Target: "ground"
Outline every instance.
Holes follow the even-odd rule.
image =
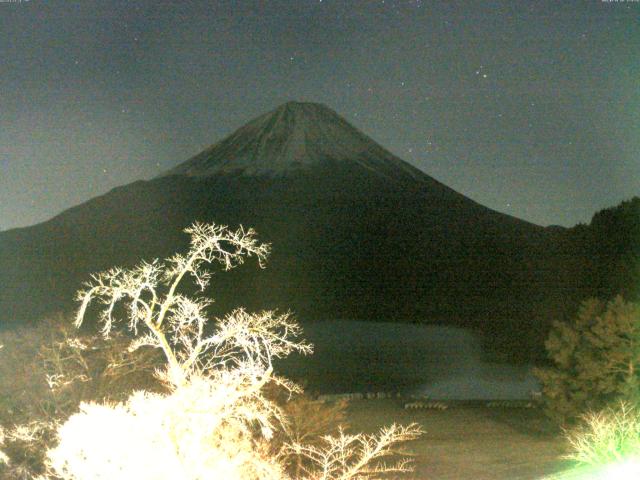
[[[350,403],[348,410],[348,418],[353,431],[374,432],[381,426],[395,422],[402,424],[418,422],[426,432],[420,439],[409,444],[408,448],[415,453],[416,469],[412,478],[442,480],[534,480],[565,469],[569,466],[559,458],[566,445],[561,435],[549,431],[538,409],[488,408],[481,405],[466,405],[453,406],[444,411],[430,410],[404,410],[402,400],[386,399],[382,400],[357,400]]]

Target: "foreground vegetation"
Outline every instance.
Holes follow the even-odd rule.
[[[544,413],[565,431],[562,445],[548,422],[543,432],[532,427],[542,424],[538,410],[518,422],[518,413],[498,416],[467,407],[442,416],[409,417],[393,404],[356,402],[348,412],[344,403],[324,404],[305,397],[298,385],[275,374],[274,361],[293,353],[310,354],[312,347],[300,338],[301,329],[288,313],[234,311],[210,324],[205,313],[211,301],[202,295],[211,278],[206,266],[217,262],[227,271],[253,255],[262,267],[270,246],[258,243],[252,230],[231,230],[213,225],[196,224],[186,231],[193,237],[188,254],[142,264],[130,270],[115,268],[94,276],[77,297],[81,304],[74,327],[63,317],[1,333],[0,344],[6,344],[0,366],[0,473],[15,479],[199,478],[344,480],[394,477],[412,471],[410,458],[397,456],[396,444],[417,439],[427,427],[438,433],[420,441],[419,478],[524,478],[537,469],[538,475],[561,468],[560,458],[588,466],[640,464],[639,364],[640,360],[640,307],[618,296],[609,302],[586,300],[573,323],[556,323],[546,344],[552,364],[537,371],[543,385]],[[422,458],[445,435],[451,435],[449,449],[475,453],[473,465],[457,466],[455,477],[426,464],[444,464],[458,455],[439,450],[434,458]],[[499,456],[497,462],[476,461],[479,450],[488,455],[487,447]],[[98,321],[83,327],[87,314],[97,302]],[[487,426],[510,439],[511,451],[487,430]],[[372,418],[392,424],[376,433],[369,423]],[[347,420],[366,433],[346,433]],[[187,278],[194,281],[196,289],[183,288]],[[411,420],[406,427],[395,425],[398,419]],[[454,426],[462,418],[467,430]],[[542,437],[552,449],[541,446]]]
[[[545,368],[537,368],[536,373],[542,385],[544,406],[547,414],[563,426],[570,426],[586,413],[599,411],[622,401],[636,404],[640,398],[640,304],[627,301],[619,295],[607,302],[594,298],[585,300],[575,318],[570,322],[556,322],[545,344],[552,364]]]
[[[81,302],[75,325],[80,328],[92,300],[102,303],[100,318],[102,340],[107,342],[122,322],[132,339],[120,336],[124,354],[112,356],[113,350],[76,338],[55,339],[52,349],[43,351],[45,366],[54,370],[45,377],[52,392],[95,379],[96,367],[101,380],[123,367],[135,371],[154,362],[135,356],[138,350],[161,352],[163,366],[153,371],[158,390],[138,390],[119,403],[106,400],[82,402],[74,413],[68,402],[55,404],[48,416],[13,428],[0,439],[11,444],[2,459],[14,476],[60,479],[177,479],[224,478],[231,479],[282,479],[295,478],[314,480],[379,478],[411,471],[409,458],[388,463],[384,460],[395,455],[395,444],[417,438],[422,432],[416,424],[401,426],[394,424],[370,435],[345,433],[340,426],[338,434],[309,439],[308,423],[288,419],[286,405],[278,404],[278,397],[300,395],[300,387],[274,373],[273,361],[294,352],[311,353],[311,346],[298,338],[302,331],[289,315],[268,311],[252,314],[240,309],[216,320],[215,328],[207,326],[206,310],[211,300],[200,296],[188,297],[181,288],[184,278],[191,277],[202,292],[207,287],[211,274],[204,266],[219,262],[226,271],[244,262],[245,257],[256,256],[261,267],[269,251],[268,245],[258,243],[252,230],[231,231],[223,226],[197,224],[186,230],[191,236],[191,248],[186,255],[177,254],[163,262],[142,263],[132,270],[112,269],[97,275],[77,297]],[[298,399],[299,416],[315,413],[329,420],[340,416],[341,407],[308,408]],[[97,350],[103,365],[95,367],[89,359]]]
[[[563,427],[570,448],[566,458],[590,470],[582,475],[586,478],[638,478],[640,474],[640,304],[628,301],[619,295],[607,302],[595,298],[584,301],[575,319],[569,323],[556,322],[546,343],[552,365],[536,370],[542,385],[545,413]]]

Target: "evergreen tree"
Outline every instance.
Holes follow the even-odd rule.
[[[640,305],[625,301],[620,295],[607,303],[597,299],[590,299],[583,302],[574,321],[569,323],[555,322],[545,345],[553,366],[536,369],[536,375],[542,383],[543,400],[546,412],[561,424],[570,423],[589,410],[597,411],[619,400],[625,400],[638,405],[640,398]]]

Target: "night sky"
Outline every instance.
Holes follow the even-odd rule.
[[[0,0],[0,230],[37,223],[114,187],[151,177],[189,158],[254,117],[290,100],[323,102],[395,154],[463,194],[491,208],[543,225],[588,222],[594,212],[640,193],[640,1],[356,1],[317,1],[61,0]]]

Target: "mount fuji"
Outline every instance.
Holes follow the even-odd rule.
[[[390,153],[322,104],[289,102],[255,119],[201,153],[157,177],[123,186],[65,211],[50,220],[34,226],[0,232],[0,314],[4,321],[22,321],[73,308],[74,293],[92,273],[117,265],[128,266],[144,259],[161,258],[188,247],[188,237],[181,231],[195,221],[255,227],[261,240],[272,243],[273,251],[265,271],[246,265],[227,273],[216,274],[211,286],[215,313],[237,306],[292,309],[302,321],[315,318],[433,322],[477,327],[498,336],[507,330],[515,342],[514,350],[539,347],[548,325],[536,319],[537,312],[563,308],[558,293],[568,288],[550,256],[557,230],[544,228],[492,210],[474,202]]]
[[[393,155],[354,127],[328,107],[315,103],[288,102],[280,107],[253,120],[223,140],[169,171],[167,175],[184,175],[202,177],[231,173],[258,176],[284,176],[307,170],[327,162],[354,164],[393,181],[415,180],[428,178],[418,170]]]

